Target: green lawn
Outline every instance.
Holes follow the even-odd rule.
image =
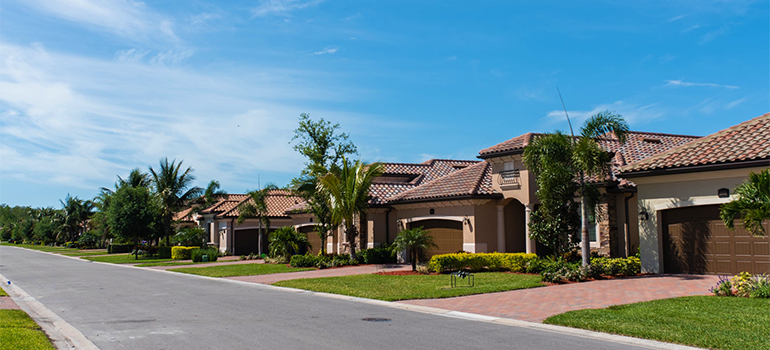
[[[603,309],[594,309],[573,311],[551,317],[543,321],[546,323],[593,330],[714,349],[770,349],[770,299],[752,299],[732,297],[694,296],[652,301],[611,307]]]
[[[93,256],[105,255],[109,254],[105,251],[95,251],[83,250],[79,250],[79,251],[60,253],[61,255],[70,256]]]
[[[460,287],[450,288],[451,275],[409,275],[401,276],[373,274],[349,276],[290,280],[278,282],[274,285],[315,291],[390,301],[413,299],[423,299],[442,298],[505,291],[542,286],[540,275],[532,275],[488,272],[475,274],[475,287],[463,287],[462,284],[467,282],[461,279],[459,281]]]
[[[219,260],[214,262],[208,261],[210,262],[197,262],[197,263],[189,261],[166,262],[149,263],[145,263],[136,265],[136,266],[141,267],[164,266],[179,266],[190,265],[207,264],[218,263],[231,262],[234,260]]]
[[[100,256],[89,256],[81,257],[81,259],[100,262],[112,263],[116,264],[137,263],[152,263],[174,261],[170,258],[166,259],[162,259],[155,257],[138,256],[138,261],[133,255],[125,254],[110,254],[112,255]]]
[[[4,289],[0,288],[0,296],[8,296],[8,295],[5,291]]]
[[[107,254],[106,250],[102,249],[80,250],[76,248],[54,247],[37,245],[21,244],[4,243],[0,243],[0,245],[4,246],[8,246],[17,247],[41,251],[55,253],[63,255],[72,256],[82,256],[101,255],[105,255]]]
[[[0,349],[14,349],[18,350],[33,349],[55,349],[45,334],[35,322],[22,310],[0,310]]]
[[[315,270],[312,268],[294,268],[281,264],[262,264],[255,263],[251,264],[226,265],[220,266],[198,267],[199,268],[192,267],[173,269],[168,271],[172,271],[199,275],[213,277],[222,277],[241,276],[258,275],[280,273],[305,271],[310,270]]]

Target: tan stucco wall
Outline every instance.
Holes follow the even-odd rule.
[[[764,168],[754,168],[736,169],[683,174],[653,176],[630,179],[637,184],[639,209],[636,213],[643,209],[650,215],[648,221],[638,221],[642,268],[642,272],[653,273],[659,273],[663,270],[663,260],[661,256],[663,252],[660,221],[662,210],[673,208],[724,203],[731,201],[734,197],[734,188],[744,182],[751,171],[758,172]],[[732,198],[718,198],[717,191],[721,188],[728,188]]]
[[[504,198],[514,198],[524,204],[532,203],[535,204],[538,202],[535,192],[537,188],[534,176],[528,171],[523,162],[521,155],[506,156],[487,159],[486,161],[492,165],[492,185],[495,190],[503,194]],[[499,179],[500,177],[499,173],[504,170],[504,162],[514,161],[514,169],[519,170],[521,187],[519,188],[509,185],[500,185]]]

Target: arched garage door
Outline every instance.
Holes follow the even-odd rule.
[[[742,228],[742,222],[736,221],[736,230],[728,230],[719,217],[719,205],[708,205],[665,210],[662,214],[663,236],[664,269],[665,273],[696,273],[733,275],[743,271],[747,271],[754,274],[765,273],[770,273],[770,237],[754,237]],[[766,228],[770,233],[770,224],[766,224]]]
[[[321,240],[317,233],[314,226],[303,226],[298,229],[298,231],[307,235],[308,241],[312,247],[310,251],[313,255],[317,255],[320,251],[321,247]]]
[[[431,235],[438,248],[433,248],[427,251],[426,255],[429,257],[433,255],[453,253],[463,250],[463,230],[462,223],[458,221],[444,220],[425,220],[410,223],[411,228],[422,227]]]
[[[243,229],[234,231],[234,248],[233,255],[239,256],[241,255],[258,254],[259,251],[258,246],[259,238],[258,240],[259,234],[258,229]],[[267,252],[267,246],[263,245],[263,252]],[[263,229],[263,236],[266,236],[266,231]]]

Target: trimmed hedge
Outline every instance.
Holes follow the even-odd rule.
[[[196,248],[191,251],[191,258],[193,262],[203,262],[202,256],[206,254],[208,258],[208,262],[213,262],[217,261],[218,255],[218,248],[211,247],[213,248]]]
[[[318,257],[314,255],[292,255],[290,262],[290,266],[295,267],[315,267],[318,260]]]
[[[633,256],[626,258],[612,258],[600,257],[591,259],[591,265],[595,265],[600,270],[602,274],[611,276],[622,275],[626,275],[628,276],[635,275],[641,272],[641,264],[639,258]]]
[[[172,256],[172,247],[168,246],[160,246],[158,247],[157,248],[157,252],[158,258],[164,259],[171,258]]]
[[[191,259],[192,250],[197,249],[199,249],[199,247],[198,247],[175,246],[171,248],[171,258],[175,260],[187,260]]]
[[[455,253],[449,254],[433,255],[428,264],[429,269],[438,273],[465,269],[473,272],[480,271],[501,271],[524,272],[529,261],[538,259],[536,254],[516,253],[477,253],[473,254],[467,253]]]
[[[397,262],[397,257],[393,254],[394,246],[383,246],[379,247],[371,248],[361,250],[357,252],[357,258],[359,263],[366,264],[389,264]]]
[[[111,244],[109,245],[108,246],[108,253],[111,254],[124,253],[128,253],[132,252],[134,248],[134,244]]]

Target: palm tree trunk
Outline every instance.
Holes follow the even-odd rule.
[[[411,258],[412,271],[416,271],[417,255],[417,250],[415,249],[411,249],[411,253],[412,259]]]
[[[349,245],[350,249],[350,259],[353,260],[357,260],[355,249],[355,236],[356,231],[355,226],[351,226],[353,227],[347,229],[346,231]]]
[[[582,171],[580,172],[581,184],[581,234],[582,248],[581,246],[582,264],[584,266],[588,266],[590,263],[590,240],[588,228],[588,216],[587,199],[585,194],[585,190],[584,175]]]
[[[258,235],[258,253],[260,258],[262,257],[263,251],[262,245],[263,241],[262,224],[261,220],[259,224]],[[234,228],[233,231],[234,233]]]

